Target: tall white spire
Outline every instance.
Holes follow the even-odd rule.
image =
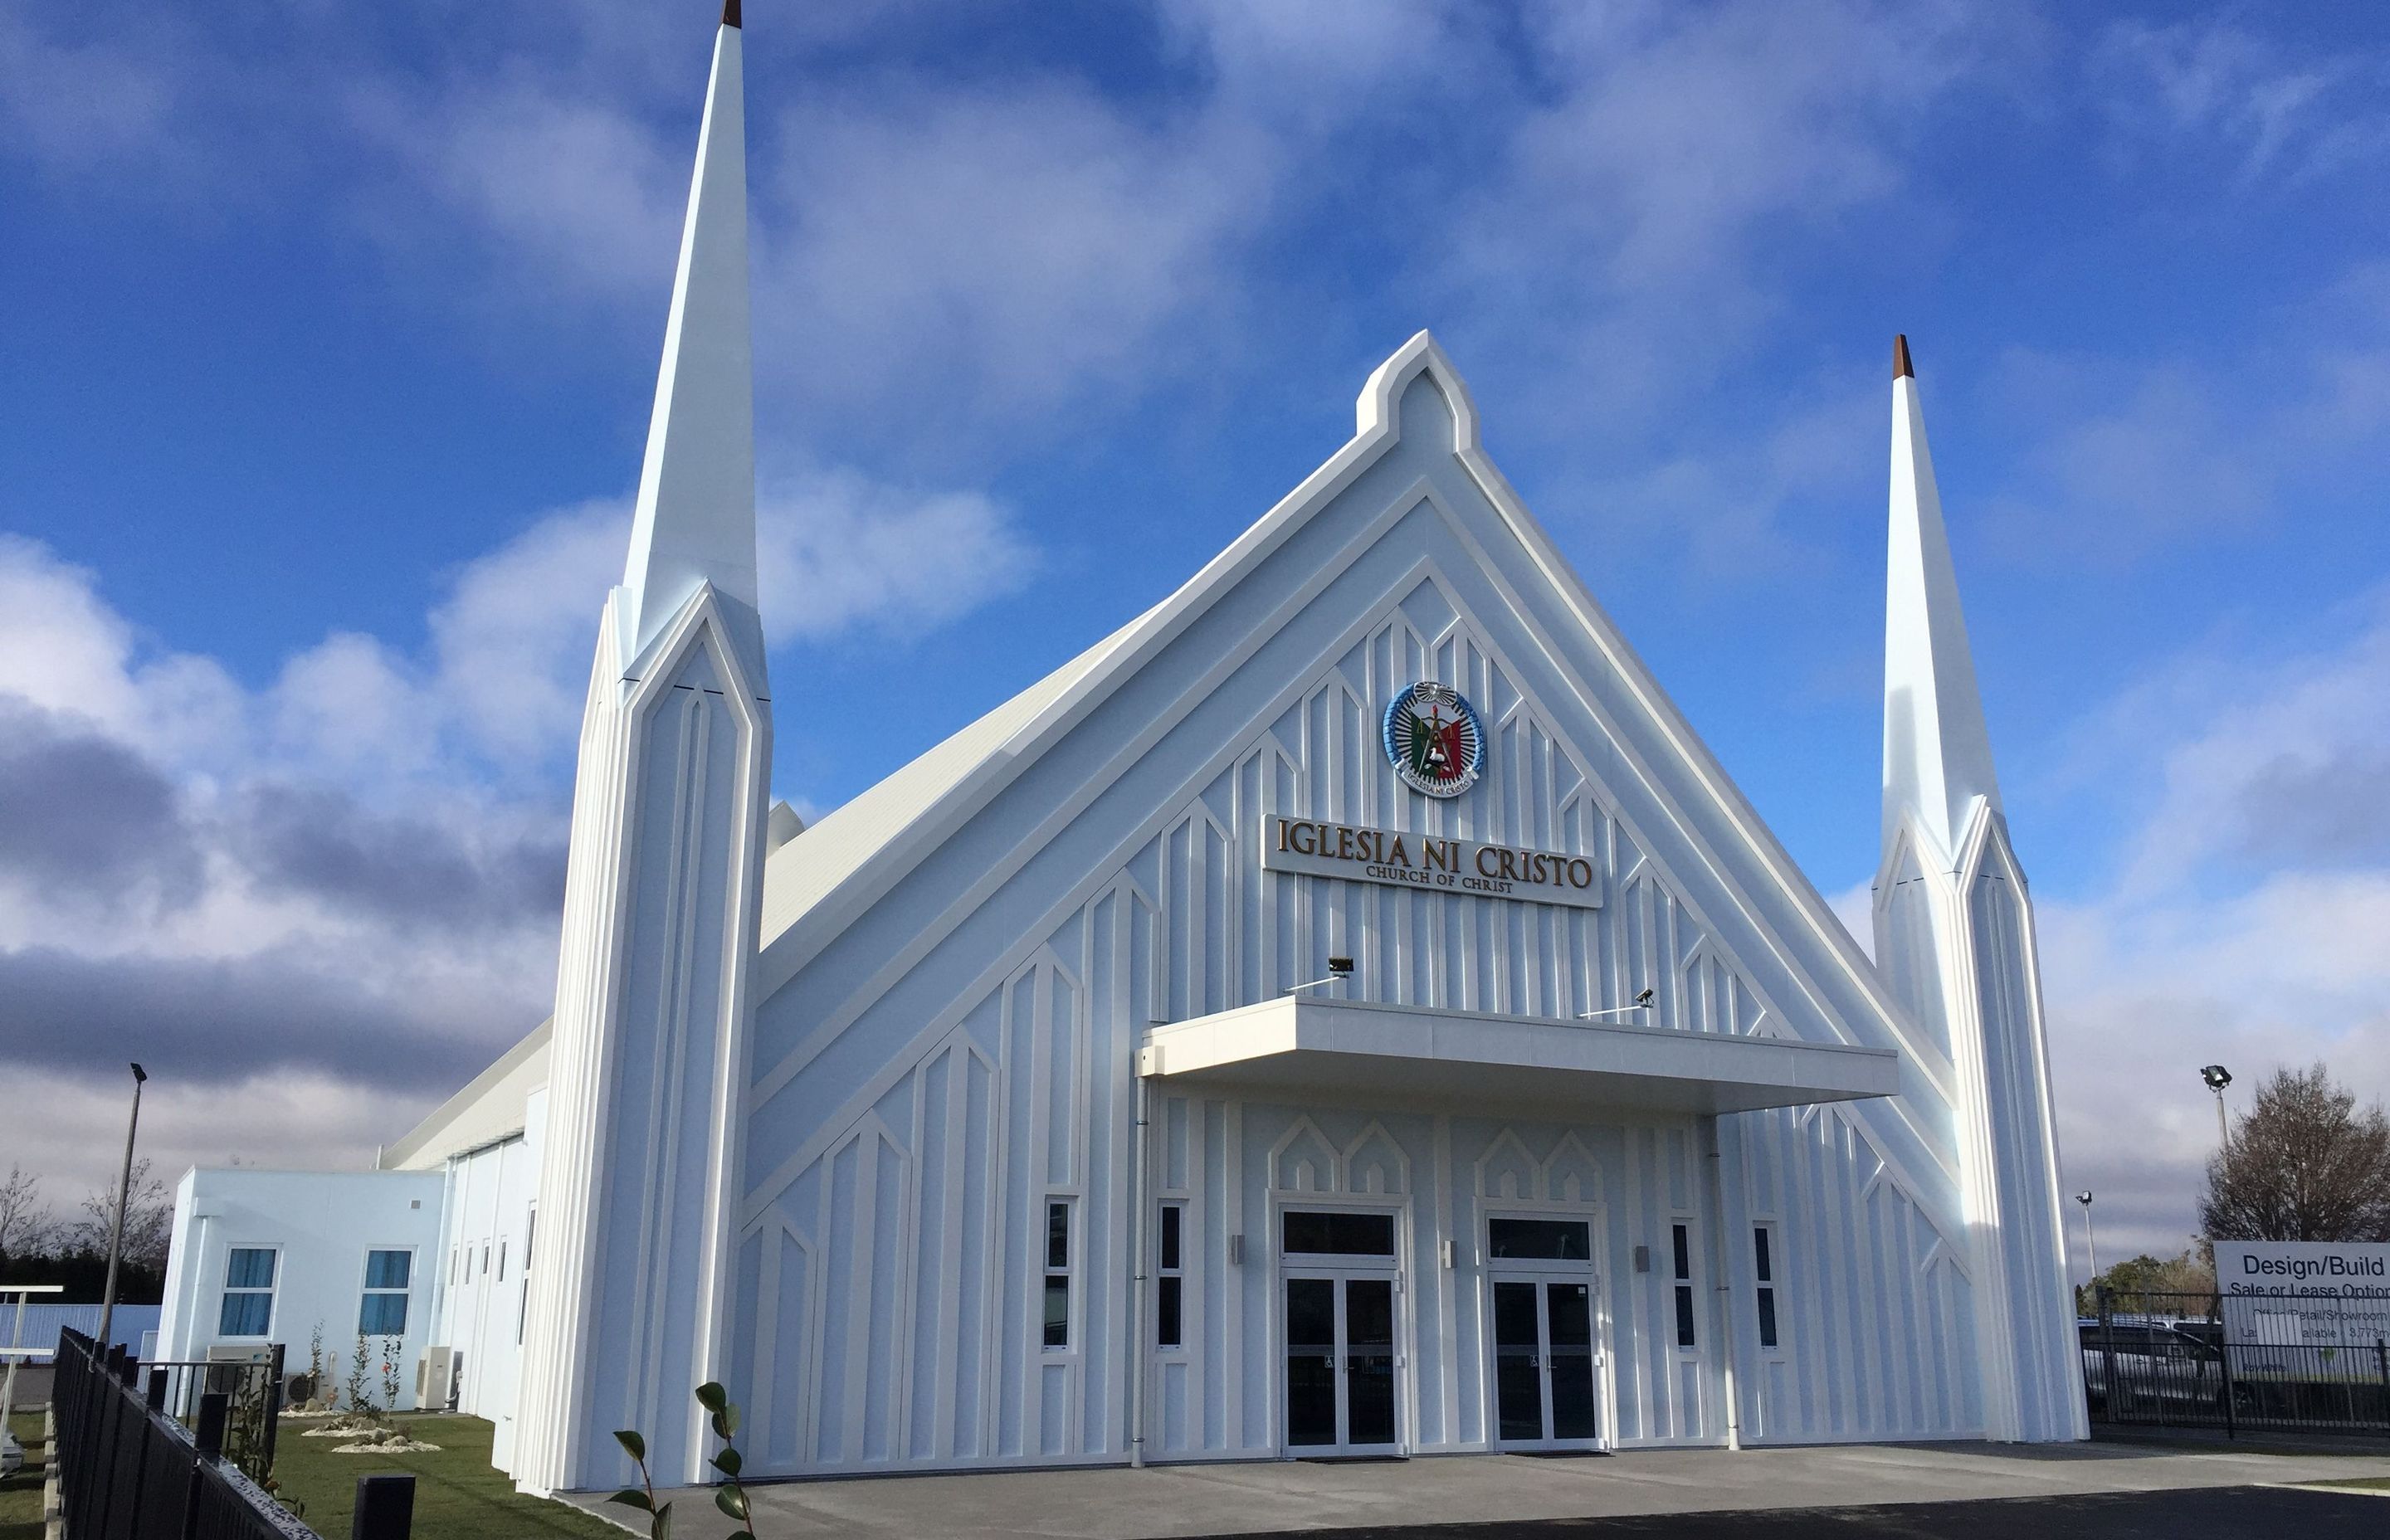
[[[1905,337],[1895,343],[1886,654],[1882,846],[1872,904],[1877,959],[1887,982],[1922,1030],[1923,1053],[1947,1055],[1953,1142],[1964,1213],[1985,1432],[1998,1440],[2082,1439],[2086,1433],[2062,1236],[2054,1113],[2031,895],[2009,840]]]
[[[752,613],[757,605],[752,402],[740,15],[737,0],[729,0],[718,30],[624,576],[625,662],[637,659],[700,584],[709,583],[736,608]]]
[[[707,1444],[692,1389],[726,1373],[732,1245],[771,756],[771,715],[756,605],[751,366],[748,321],[739,12],[732,3],[719,29],[628,565],[601,618],[580,746],[546,1100],[539,1126],[538,1261],[528,1274],[520,1405],[508,1468],[521,1487],[541,1492],[619,1485],[633,1473],[611,1431],[626,1425],[646,1432],[649,1469],[678,1485],[704,1479]]]
[[[1972,800],[1981,795],[1995,811],[2000,804],[1993,761],[1909,354],[1904,335],[1895,340],[1891,455],[1883,761],[1882,841],[1889,850],[1904,811],[1914,810],[1920,827],[1937,841],[1943,859],[1955,853]]]

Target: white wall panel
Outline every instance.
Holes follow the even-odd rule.
[[[1356,995],[1370,1000],[1562,1018],[1655,990],[1654,1023],[1690,1032],[1779,1032],[1778,1009],[1622,819],[1614,798],[1433,576],[1351,628],[1355,637],[1158,813],[1124,809],[1153,832],[1090,876],[1071,907],[1049,916],[1034,892],[990,900],[1019,926],[1001,963],[967,981],[929,948],[912,976],[955,979],[949,995],[881,987],[847,1026],[790,1055],[761,1055],[742,1243],[762,1257],[739,1328],[759,1473],[1126,1457],[1131,1046],[1147,1025],[1247,1005],[1322,972],[1331,953],[1356,958]],[[1273,1192],[1398,1199],[1407,1210],[1406,1427],[1420,1448],[1478,1448],[1488,1438],[1475,1251],[1484,1202],[1586,1203],[1603,1215],[1616,1435],[1629,1442],[1713,1442],[1724,1437],[1720,1337],[1694,1127],[1593,1121],[1573,1129],[1490,1126],[1416,1113],[1273,1110],[1157,1095],[1154,1189],[1188,1203],[1185,1343],[1155,1359],[1149,1450],[1157,1457],[1274,1453],[1278,1441],[1269,1226]],[[1839,1114],[1745,1118],[1728,1204],[1730,1307],[1749,1314],[1748,1213],[1780,1223],[1792,1273],[1779,1307],[1790,1346],[1743,1378],[1747,1437],[1918,1436],[1972,1426],[1947,1372],[1928,1376],[1896,1360],[1919,1332],[1963,1337],[1964,1274],[1859,1124]],[[1562,850],[1589,857],[1602,874],[1602,907],[1564,908],[1263,872],[1265,823],[1279,813]],[[1440,803],[1400,789],[1379,747],[1375,708],[1423,666],[1478,703],[1491,738],[1488,777],[1469,798]],[[1059,1196],[1075,1203],[1072,1345],[1058,1352],[1038,1345],[1044,1204]],[[1697,1238],[1701,1342],[1676,1347],[1668,1226],[1684,1222]],[[831,1005],[860,973],[842,960],[818,979],[801,972],[768,1008],[777,1021]],[[1631,1270],[1633,1246],[1651,1247],[1651,1273]]]

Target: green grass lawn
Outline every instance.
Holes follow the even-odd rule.
[[[26,1466],[18,1475],[0,1481],[0,1540],[39,1540],[43,1533],[43,1462],[45,1457],[42,1416],[18,1413],[9,1418],[10,1428],[26,1453]]]
[[[285,1420],[277,1440],[276,1475],[281,1498],[295,1507],[303,1503],[302,1520],[320,1535],[342,1540],[349,1534],[356,1480],[365,1475],[404,1471],[417,1477],[412,1540],[542,1540],[546,1537],[584,1537],[587,1540],[623,1540],[624,1531],[564,1504],[517,1495],[508,1477],[489,1465],[494,1426],[483,1419],[453,1415],[397,1418],[409,1437],[442,1446],[436,1453],[341,1455],[330,1452],[340,1440],[300,1437],[309,1421]],[[0,1526],[0,1540],[18,1540],[12,1533]]]
[[[2329,1488],[2350,1488],[2375,1491],[2390,1491],[2390,1477],[2334,1479],[2306,1484]]]

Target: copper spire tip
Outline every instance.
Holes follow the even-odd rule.
[[[742,28],[740,0],[725,0],[721,21],[723,26],[738,29]]]
[[[1905,334],[1896,334],[1894,348],[1894,376],[1895,379],[1914,377],[1914,371]]]

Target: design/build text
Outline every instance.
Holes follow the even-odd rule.
[[[1403,831],[1366,828],[1323,821],[1274,816],[1264,834],[1263,866],[1267,869],[1476,895],[1596,907],[1601,904],[1599,869],[1588,857]]]

